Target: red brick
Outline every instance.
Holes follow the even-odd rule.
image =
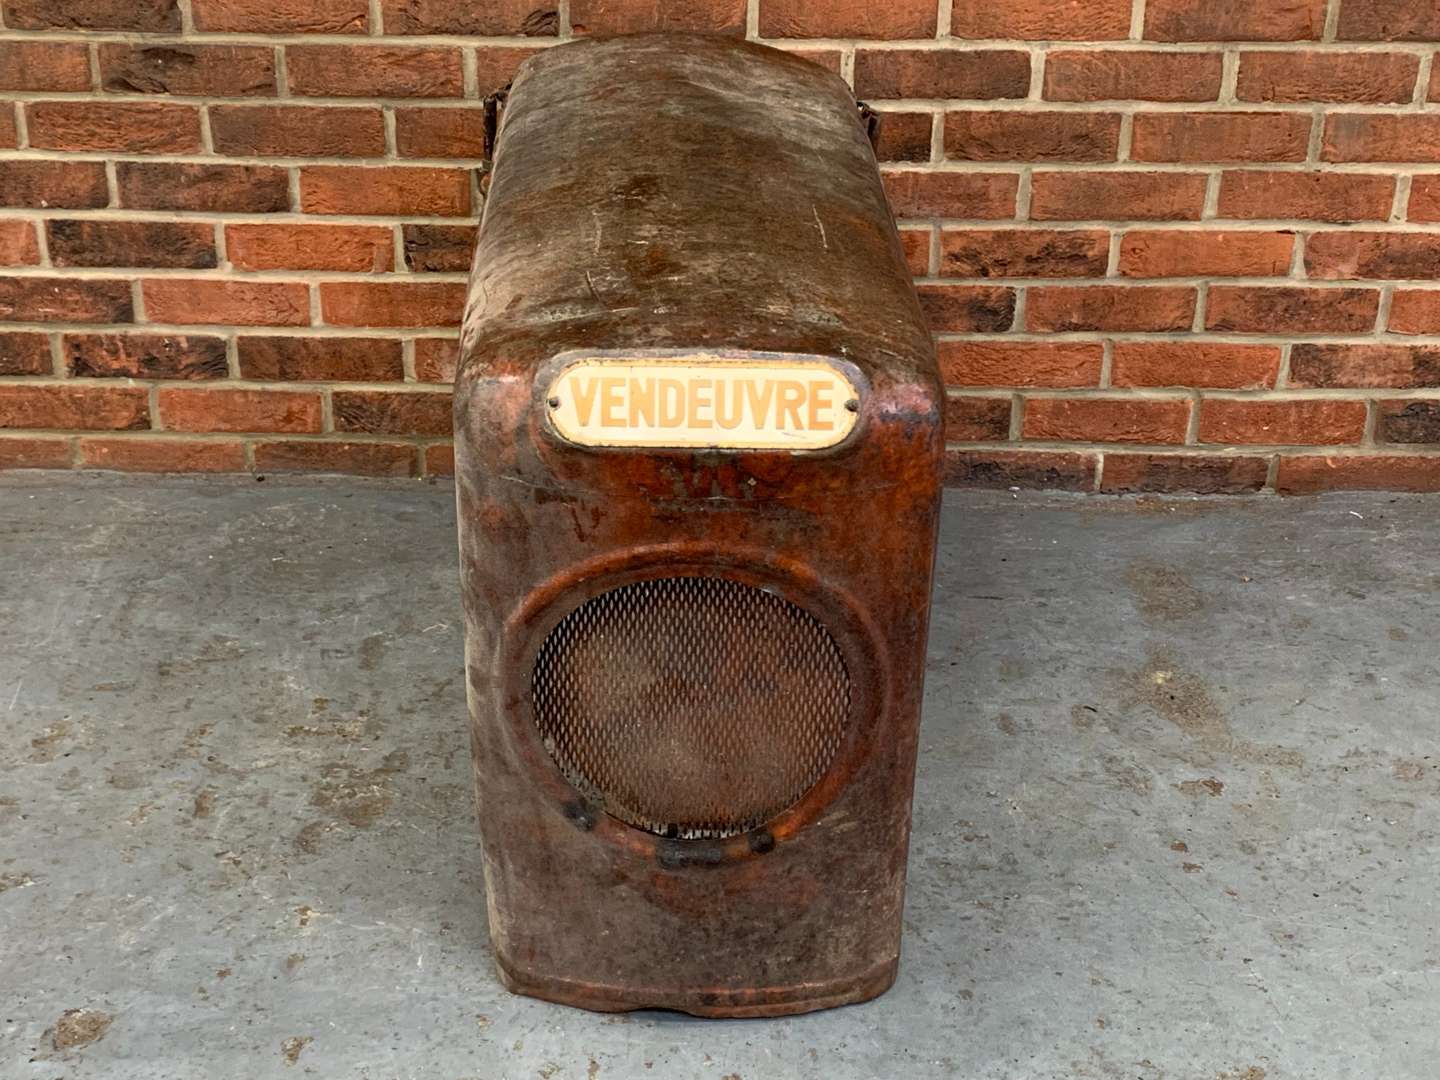
[[[931,330],[938,332],[995,332],[1009,330],[1014,320],[1015,296],[1012,289],[987,286],[922,284],[916,287],[921,306]]]
[[[106,30],[164,32],[175,32],[181,30],[181,17],[177,0],[5,0],[3,5],[6,25],[12,29],[43,30]]]
[[[153,278],[142,281],[146,314],[149,321],[157,323],[259,325],[296,326],[309,324],[309,290],[303,283],[205,279]]]
[[[63,92],[88,91],[91,87],[88,50],[84,43],[25,40],[0,41],[0,90],[39,92]]]
[[[1121,341],[1113,345],[1111,384],[1118,387],[1194,387],[1240,389],[1272,388],[1277,378],[1281,356],[1280,346],[1183,341],[1139,342]]]
[[[1208,444],[1284,445],[1318,445],[1357,442],[1363,436],[1366,422],[1366,405],[1358,401],[1314,400],[1232,400],[1206,399],[1201,402],[1199,441]]]
[[[419,381],[450,383],[454,381],[458,362],[458,341],[452,338],[417,338],[414,343],[415,375]]]
[[[1117,156],[1120,116],[1108,113],[1056,112],[1009,110],[992,112],[972,111],[946,113],[944,125],[944,142],[946,157],[957,160],[1042,161],[1113,161]]]
[[[575,33],[616,34],[656,30],[677,31],[695,31],[739,37],[745,36],[746,0],[571,0],[570,9],[571,28]]]
[[[1440,402],[1431,400],[1405,401],[1390,400],[1378,402],[1378,410],[1376,439],[1384,443],[1419,445],[1440,444]]]
[[[1108,262],[1109,232],[1102,230],[997,229],[956,230],[946,229],[941,232],[940,273],[945,276],[972,277],[1075,277],[1104,276]]]
[[[1406,217],[1412,222],[1421,223],[1433,223],[1440,222],[1440,176],[1425,174],[1413,176]]]
[[[196,45],[170,42],[163,45],[102,44],[99,48],[99,68],[103,89],[114,92],[234,97],[261,95],[273,96],[276,91],[274,48],[262,46]]]
[[[194,106],[155,102],[120,102],[66,100],[34,102],[25,105],[30,145],[35,148],[71,151],[110,151],[135,154],[158,153],[193,153],[201,150],[199,111]]]
[[[1184,443],[1191,402],[1182,400],[1144,400],[1132,398],[1032,398],[1026,400],[1021,434],[1027,439],[1085,442],[1159,444]]]
[[[381,167],[312,166],[303,168],[300,175],[301,205],[304,212],[318,214],[434,216],[462,216],[470,213],[470,185],[468,173],[465,169],[392,166]]]
[[[453,476],[455,472],[455,457],[453,443],[448,443],[430,445],[424,448],[424,476]]]
[[[384,118],[379,108],[262,105],[258,106],[237,106],[217,105],[210,108],[212,140],[217,153],[235,155],[280,156],[378,156],[385,152]]]
[[[1289,385],[1297,387],[1342,388],[1440,388],[1440,346],[1369,344],[1333,344],[1297,343],[1292,348],[1289,372]]]
[[[23,468],[50,469],[69,468],[71,454],[69,440],[60,438],[33,438],[12,437],[0,439],[0,469],[19,469]]]
[[[898,230],[904,252],[907,269],[914,277],[922,277],[928,274],[931,241],[933,230],[929,228],[902,228]]]
[[[7,102],[0,101],[0,149],[16,149],[19,145],[18,124],[16,114],[16,109]]]
[[[79,440],[81,467],[107,470],[152,473],[220,473],[245,471],[243,445],[238,441],[143,438],[91,438]]]
[[[1299,52],[1246,52],[1241,54],[1236,94],[1240,100],[1263,102],[1358,102],[1391,103],[1409,102],[1413,96],[1420,59],[1414,55],[1315,50]]]
[[[810,47],[805,44],[782,40],[770,44],[774,47],[803,59],[837,75],[842,71],[843,53],[836,49]]]
[[[460,49],[448,46],[419,47],[356,45],[286,45],[285,52],[288,83],[292,94],[349,97],[459,97],[463,95],[463,79]]]
[[[0,220],[0,266],[36,265],[39,260],[38,244],[34,226],[31,222],[20,220]]]
[[[24,332],[0,332],[0,376],[18,376],[51,374],[52,364],[48,336],[42,333]]]
[[[404,378],[402,345],[399,339],[341,337],[330,335],[318,337],[241,336],[237,342],[240,376],[246,379],[266,381],[330,381],[353,382],[397,381]]]
[[[22,428],[68,430],[120,430],[149,428],[147,390],[139,387],[99,387],[95,386],[0,384],[0,428]]]
[[[483,3],[465,4],[447,0],[380,0],[386,34],[443,34],[485,36],[554,36],[558,33],[559,19],[555,4],[526,0],[487,0]]]
[[[27,160],[0,161],[0,205],[22,207],[75,209],[104,207],[108,202],[104,163],[98,162],[82,162]]]
[[[937,352],[942,379],[947,384],[959,386],[1028,387],[1093,387],[1098,385],[1103,359],[1103,347],[1099,342],[956,340],[937,342]]]
[[[1337,37],[1342,40],[1358,40],[1379,41],[1383,40],[1431,42],[1440,38],[1440,9],[1430,0],[1347,0],[1341,5]]]
[[[267,472],[327,472],[381,476],[410,476],[415,474],[416,449],[409,444],[385,442],[356,442],[305,440],[260,441],[254,448],[256,470]]]
[[[322,423],[321,397],[317,392],[282,390],[161,388],[158,393],[159,415],[165,429],[173,431],[208,432],[262,432],[319,433]]]
[[[1326,120],[1321,151],[1322,160],[1342,162],[1440,162],[1440,114],[1393,114],[1329,114]]]
[[[1196,299],[1195,290],[1189,287],[1041,286],[1029,289],[1027,300],[1027,329],[1034,331],[1179,331],[1191,328]]]
[[[484,125],[483,110],[477,106],[413,108],[395,108],[397,152],[404,157],[452,158],[479,160],[484,156]]]
[[[882,5],[865,0],[760,0],[759,31],[762,37],[789,38],[858,38],[881,39],[934,38],[937,27],[937,6],[934,0],[892,0]]]
[[[129,323],[134,320],[129,282],[121,280],[83,279],[78,280],[54,277],[27,276],[0,278],[0,321]]]
[[[1027,96],[1030,79],[1030,58],[1028,53],[1016,50],[890,49],[885,50],[860,48],[855,55],[854,83],[856,95],[869,99],[918,98],[975,99],[1020,98]]]
[[[1368,289],[1232,286],[1215,285],[1209,288],[1205,328],[1217,331],[1282,334],[1367,332],[1374,328],[1378,305],[1378,291]]]
[[[946,487],[1016,488],[1088,491],[1093,489],[1098,460],[1095,454],[1066,452],[953,450],[945,452],[943,478]]]
[[[227,224],[225,233],[227,254],[232,266],[241,270],[295,269],[382,272],[392,269],[394,245],[391,227],[317,224]]]
[[[1309,113],[1142,113],[1135,116],[1131,152],[1134,160],[1166,162],[1300,161],[1305,159],[1312,120]]]
[[[1440,333],[1440,290],[1397,290],[1393,296],[1388,327],[1393,332],[1407,334],[1429,334]]]
[[[273,34],[308,33],[366,33],[369,28],[367,0],[192,0],[195,29],[206,32],[227,32]]]
[[[1293,233],[1250,231],[1147,230],[1127,232],[1121,240],[1119,270],[1122,275],[1138,277],[1261,276],[1287,276],[1294,243]]]
[[[412,271],[433,272],[464,272],[469,270],[476,237],[476,229],[472,226],[421,224],[405,224],[403,228],[403,241],[406,264]]]
[[[464,282],[423,282],[325,282],[320,285],[321,308],[324,320],[329,325],[414,327],[459,325],[467,288]]]
[[[1282,494],[1307,494],[1330,490],[1364,490],[1440,492],[1440,457],[1433,455],[1422,456],[1380,455],[1308,456],[1281,457],[1276,487]]]
[[[874,149],[877,160],[881,162],[925,162],[931,159],[933,117],[931,113],[886,111],[878,113],[878,133]]]
[[[116,167],[120,206],[133,209],[205,211],[210,212],[282,212],[290,209],[287,169],[277,166],[140,162],[117,162]]]
[[[222,378],[227,375],[226,342],[218,337],[158,334],[65,334],[62,340],[62,350],[67,370],[75,377],[110,377],[189,380]]]
[[[335,390],[332,397],[335,431],[340,432],[380,434],[450,435],[452,431],[452,397],[449,392],[404,390],[397,391]]]
[[[949,396],[945,401],[945,440],[952,442],[1001,441],[1008,439],[1012,406],[1009,397]]]
[[[213,228],[208,222],[120,221],[85,219],[53,219],[47,222],[47,242],[52,263],[57,266],[212,268],[217,264]]]
[[[1269,464],[1265,458],[1249,456],[1179,454],[1107,453],[1104,459],[1100,491],[1107,493],[1146,492],[1179,492],[1203,494],[1238,494],[1257,492],[1265,486]]]
[[[1305,262],[1309,277],[1323,279],[1440,279],[1440,260],[1436,257],[1440,246],[1440,233],[1431,234],[1346,231],[1313,234],[1307,239]]]
[[[1001,219],[1015,217],[1017,176],[999,173],[896,171],[882,171],[882,178],[892,210],[897,218]]]
[[[511,82],[523,62],[542,50],[534,47],[494,46],[481,46],[476,49],[477,85],[478,95],[482,98],[501,89]]]
[[[1066,2],[1051,0],[1013,0],[1007,3],[996,3],[991,0],[954,0],[950,31],[953,37],[975,39],[1059,40],[1121,40],[1128,38],[1131,18],[1131,0],[1073,0]]]
[[[1338,223],[1365,220],[1384,220],[1389,217],[1396,184],[1392,176],[1339,173],[1243,170],[1223,172],[1218,203],[1218,215],[1223,218],[1248,219],[1305,219]]]
[[[1033,220],[1100,220],[1114,218],[1118,210],[1126,219],[1164,220],[1200,220],[1206,193],[1206,177],[1200,174],[1160,172],[1037,172],[1032,177],[1030,216]]]
[[[1220,53],[1111,51],[1098,50],[1062,51],[1048,53],[1045,64],[1044,98],[1054,101],[1146,100],[1173,102],[1213,101],[1218,98],[1222,75],[1222,62]]]
[[[1151,40],[1176,41],[1293,41],[1319,39],[1324,27],[1326,0],[1268,0],[1258,3],[1253,0],[1148,0],[1145,12],[1144,37]]]

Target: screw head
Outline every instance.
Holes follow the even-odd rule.
[[[860,402],[857,398],[853,398],[846,401],[844,406],[846,410],[854,413],[859,411]]]
[[[556,396],[552,396],[547,399],[548,406],[552,408],[557,408],[560,406],[561,402],[560,398]]]

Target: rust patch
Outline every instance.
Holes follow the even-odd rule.
[[[88,1045],[97,1041],[107,1032],[114,1019],[112,1014],[90,1009],[72,1009],[66,1011],[51,1029],[50,1038],[53,1048],[59,1052]]]

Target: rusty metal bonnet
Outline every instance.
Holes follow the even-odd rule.
[[[840,78],[793,55],[743,42],[665,34],[578,42],[544,50],[522,66],[503,109],[464,323],[455,401],[459,522],[473,752],[492,944],[504,983],[514,991],[599,1010],[663,1007],[712,1016],[775,1016],[862,1000],[884,991],[896,974],[939,487],[942,399],[933,353],[858,107]]]

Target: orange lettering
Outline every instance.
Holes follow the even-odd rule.
[[[811,380],[808,401],[808,427],[814,431],[834,431],[833,416],[829,414],[834,405],[831,396],[834,389],[833,384],[824,380]],[[822,409],[828,415],[822,417]]]
[[[655,426],[656,400],[656,388],[654,378],[630,378],[628,395],[629,423],[630,428],[651,427]]]
[[[774,390],[774,384],[768,379],[762,381],[751,377],[745,384],[746,396],[750,409],[752,422],[757,429],[763,430],[766,425]]]
[[[678,379],[672,378],[659,379],[659,427],[664,428],[676,428],[682,426],[684,419],[685,395],[685,385]]]
[[[600,379],[601,413],[600,426],[611,428],[625,426],[620,412],[624,403],[620,390],[625,381],[619,376],[605,376]]]
[[[595,402],[598,383],[596,379],[592,377],[588,379],[577,377],[571,381],[575,384],[575,397],[577,416],[579,423],[582,427],[589,425]]]
[[[713,396],[714,386],[710,379],[692,377],[688,389],[688,427],[695,429],[710,429],[714,427],[714,421],[710,413],[714,406]]]
[[[786,379],[778,381],[779,391],[779,402],[777,410],[777,426],[794,430],[803,430],[804,426],[800,418],[800,409],[805,397],[805,385],[797,380]]]
[[[727,379],[722,379],[716,403],[717,421],[721,428],[732,430],[739,426],[744,414],[743,393],[744,386],[737,378],[731,377]],[[727,397],[729,407],[727,412]]]

